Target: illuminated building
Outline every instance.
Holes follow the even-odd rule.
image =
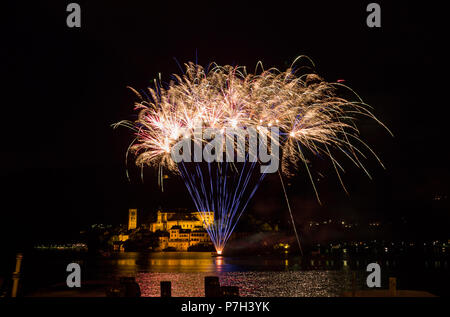
[[[128,226],[128,230],[131,230],[136,228],[137,226],[137,209],[129,209],[129,215]]]
[[[199,244],[211,244],[210,238],[205,228],[213,223],[214,219],[214,213],[212,212],[203,213],[195,212],[190,213],[164,212],[158,211],[156,222],[150,223],[150,231],[154,232],[159,231],[170,233],[168,235],[164,235],[159,237],[160,249],[171,248],[181,251],[186,251],[191,246]]]
[[[204,229],[203,227],[196,227],[192,229],[183,229],[179,226],[173,226],[169,231],[169,235],[160,236],[159,241],[161,250],[168,248],[173,248],[179,251],[187,251],[189,247],[194,245],[201,244],[206,245],[211,243],[208,233]]]
[[[181,229],[188,229],[192,230],[196,227],[201,227],[206,228],[214,222],[214,212],[201,212],[203,213],[195,212],[188,213],[184,212],[162,212],[158,209],[156,222],[150,223],[150,231],[155,232],[159,230],[168,232],[174,226],[180,226]]]
[[[114,251],[122,251],[123,253],[124,249],[123,242],[127,241],[129,239],[129,235],[128,234],[120,233],[120,234],[113,236],[112,240]]]

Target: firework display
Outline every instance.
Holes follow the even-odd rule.
[[[266,173],[256,168],[262,161],[248,159],[253,154],[249,136],[241,136],[245,142],[243,160],[236,162],[174,162],[171,151],[183,139],[198,145],[207,142],[196,135],[196,129],[214,129],[224,135],[253,129],[266,138],[259,138],[279,148],[279,173],[288,177],[294,174],[297,168],[304,166],[318,199],[318,194],[308,166],[308,157],[317,155],[328,158],[333,166],[344,189],[341,174],[345,170],[334,154],[336,150],[371,177],[363,164],[367,153],[371,154],[382,164],[379,158],[361,138],[356,122],[358,117],[369,117],[387,129],[373,114],[370,106],[364,103],[358,95],[340,82],[329,83],[313,72],[313,63],[308,57],[299,56],[285,72],[274,68],[265,70],[260,62],[253,73],[248,73],[245,67],[219,66],[213,63],[206,69],[194,63],[187,63],[184,75],[175,75],[167,85],[155,80],[155,86],[148,89],[148,96],[135,91],[140,100],[135,104],[139,113],[137,121],[121,121],[115,126],[127,126],[135,131],[135,138],[128,150],[136,156],[136,164],[141,167],[148,165],[158,168],[161,186],[164,170],[181,175],[199,213],[214,212],[214,222],[205,226],[218,252],[222,251],[239,219]],[[345,90],[352,98],[340,97],[340,90]],[[233,142],[236,151],[243,149]],[[277,131],[274,139],[273,128]]]

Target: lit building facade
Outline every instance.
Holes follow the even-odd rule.
[[[113,246],[114,251],[119,251],[123,252],[124,250],[124,248],[123,243],[129,239],[129,235],[128,234],[120,233],[118,234],[113,236],[112,240]]]
[[[137,225],[137,209],[129,209],[129,215],[128,226],[128,230],[131,230],[136,229]]]
[[[160,236],[159,240],[160,244],[160,249],[173,248],[179,251],[187,251],[189,247],[199,244],[211,244],[209,236],[205,229],[214,222],[214,212],[201,213],[197,212],[188,213],[166,212],[158,211],[156,222],[150,224],[150,231],[154,232],[159,231],[167,232],[170,234],[166,235]]]
[[[169,231],[169,235],[159,237],[160,247],[161,251],[167,248],[173,248],[179,251],[187,251],[189,247],[200,244],[205,245],[211,244],[211,242],[208,234],[203,227],[197,227],[192,230],[190,229],[183,229],[179,226],[173,226]]]
[[[168,212],[162,212],[158,209],[156,222],[150,223],[150,231],[155,232],[159,230],[168,232],[174,226],[178,226],[182,229],[188,229],[192,230],[196,227],[200,227],[205,228],[211,225],[214,221],[214,212],[194,212],[190,213]]]

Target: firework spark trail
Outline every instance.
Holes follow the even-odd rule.
[[[212,180],[214,173],[210,168],[204,176],[198,162],[194,172],[189,172],[184,164],[176,164],[171,157],[171,151],[178,142],[185,138],[200,146],[207,142],[195,134],[196,128],[206,129],[211,128],[219,130],[226,136],[235,128],[253,128],[267,137],[267,143],[274,141],[281,151],[280,163],[281,173],[288,177],[295,175],[295,170],[304,165],[319,203],[319,195],[310,171],[308,154],[330,159],[340,183],[346,192],[341,173],[345,170],[332,151],[341,153],[371,178],[362,161],[366,159],[364,148],[384,167],[374,151],[360,138],[356,120],[360,117],[367,117],[374,120],[392,134],[373,114],[371,108],[350,88],[340,83],[329,83],[311,71],[300,74],[300,70],[315,68],[309,57],[299,56],[285,72],[274,68],[265,70],[261,62],[257,63],[254,74],[248,74],[245,67],[220,66],[216,64],[209,65],[207,69],[193,63],[185,64],[186,70],[182,76],[174,74],[169,84],[163,86],[155,79],[155,87],[148,89],[148,97],[145,101],[141,94],[133,90],[141,100],[134,105],[139,112],[137,122],[121,121],[113,126],[125,126],[134,130],[136,137],[127,150],[136,154],[136,164],[142,168],[145,164],[158,167],[158,182],[162,186],[165,170],[181,175],[199,213],[213,211],[216,225],[206,229],[213,240],[219,245],[230,236],[236,224],[228,215],[239,218],[248,202],[241,194],[248,186],[247,174],[243,176],[234,164],[218,167],[215,188]],[[230,189],[231,184],[226,178],[236,172],[239,182],[234,190]],[[337,95],[343,89],[350,93],[356,100],[347,100]],[[279,129],[279,140],[274,140],[268,130],[271,126]],[[304,59],[311,65],[294,66]],[[244,137],[246,148],[251,148],[249,138]],[[258,186],[259,181],[250,193],[250,198]],[[240,201],[246,202],[240,210]],[[209,178],[210,183],[205,182],[205,178]],[[235,148],[236,153],[241,149]]]
[[[298,234],[297,231],[294,218],[293,217],[292,212],[287,194],[282,176],[280,172],[278,172],[283,191],[287,205],[290,216],[294,231],[295,235],[299,248],[301,254],[303,257],[303,251],[301,245],[300,239]]]
[[[250,162],[246,161],[239,166],[235,166],[237,173],[228,174],[230,162],[223,162],[214,164],[215,174],[209,162],[205,173],[199,164],[195,164],[190,172],[183,161],[180,165],[180,173],[196,206],[197,210],[200,214],[204,223],[207,224],[207,219],[208,211],[214,211],[215,221],[207,225],[206,229],[214,245],[218,251],[223,250],[225,245],[238,221],[265,175],[257,170],[257,162]],[[255,171],[260,174],[255,182],[250,182],[251,178],[256,175]]]

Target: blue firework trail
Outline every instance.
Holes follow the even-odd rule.
[[[260,172],[259,166],[259,162],[248,162],[248,155],[243,163],[220,162],[206,163],[207,162],[191,163],[187,163],[183,162],[178,164],[180,173],[193,200],[197,210],[201,215],[206,229],[218,253],[221,253],[235,228],[240,218],[266,174]],[[209,216],[212,211],[215,219],[211,222],[208,222]]]

